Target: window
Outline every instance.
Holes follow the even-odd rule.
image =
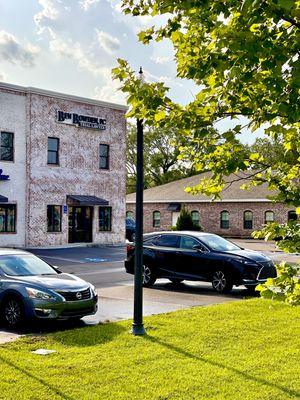
[[[161,225],[160,216],[160,212],[158,211],[154,211],[153,214],[153,227],[159,228]]]
[[[1,136],[0,159],[2,161],[14,161],[14,135],[13,133],[5,132],[1,132]]]
[[[4,204],[6,205],[0,205],[0,233],[15,233],[16,221],[16,205],[8,204]]]
[[[182,236],[181,239],[180,244],[180,248],[192,250],[190,249],[193,249],[193,246],[198,245],[196,246],[201,246],[199,242],[195,239],[191,237],[187,236]]]
[[[99,231],[111,231],[112,214],[112,210],[111,207],[99,207]]]
[[[224,210],[220,214],[220,228],[223,229],[229,229],[229,212]]]
[[[133,220],[134,219],[134,215],[133,211],[127,211],[126,214],[126,218],[132,219]]]
[[[198,211],[192,211],[191,214],[193,223],[195,226],[199,226],[200,224],[200,216]]]
[[[253,227],[253,213],[250,211],[245,211],[244,214],[244,229],[252,229]]]
[[[178,247],[178,235],[165,235],[158,237],[155,242],[156,247],[157,246],[164,247]]]
[[[58,205],[48,205],[47,208],[47,231],[50,232],[61,232],[61,221],[62,207]]]
[[[99,168],[102,169],[109,169],[109,145],[104,144],[100,144],[100,151],[99,149],[100,159]]]
[[[267,224],[271,222],[274,222],[274,212],[272,211],[266,211],[265,214],[265,224]]]
[[[53,165],[59,165],[59,140],[58,138],[48,137],[48,158],[47,163]]]
[[[289,211],[288,214],[288,221],[296,221],[297,219],[297,215],[295,211]]]

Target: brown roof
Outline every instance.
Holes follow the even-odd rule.
[[[192,195],[184,191],[185,188],[197,185],[202,177],[203,177],[207,174],[201,174],[175,181],[159,186],[148,189],[144,191],[144,203],[151,203],[182,202],[207,202],[211,201],[211,198],[201,194]],[[254,202],[269,201],[268,198],[276,193],[275,191],[271,191],[268,189],[266,183],[260,186],[252,187],[247,190],[240,189],[241,185],[250,181],[244,179],[236,181],[242,177],[247,177],[247,173],[241,172],[237,175],[231,174],[226,180],[226,182],[232,182],[231,184],[226,186],[222,193],[222,201],[239,202],[251,201]],[[131,193],[126,196],[126,203],[135,203],[135,193]]]

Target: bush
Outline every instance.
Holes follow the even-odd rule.
[[[267,279],[266,283],[257,286],[256,290],[259,291],[262,297],[286,302],[287,304],[295,306],[300,304],[300,274],[299,267],[292,266],[283,262],[276,266],[278,276],[275,278],[271,278]]]
[[[183,207],[178,218],[176,225],[176,230],[183,231],[181,230],[201,231],[204,229],[199,225],[199,226],[195,224],[194,223],[192,219],[191,213],[184,207]]]

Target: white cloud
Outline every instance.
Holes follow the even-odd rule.
[[[122,91],[119,90],[120,83],[118,81],[109,79],[106,84],[101,87],[100,86],[95,88],[95,97],[100,100],[105,101],[112,102],[120,104],[126,104],[126,100],[125,95]]]
[[[166,64],[171,61],[171,58],[167,56],[161,56],[163,57],[158,56],[156,57],[152,56],[151,59],[153,61],[157,64]]]
[[[73,43],[72,40],[65,41],[57,37],[56,39],[51,40],[49,44],[50,50],[56,53],[69,58],[77,62],[79,67],[86,70],[90,72],[96,76],[101,76],[106,78],[108,77],[111,69],[92,60],[92,57],[88,53],[83,50],[79,42]]]
[[[20,43],[18,39],[13,35],[1,29],[0,34],[0,60],[7,61],[13,64],[19,64],[25,67],[30,67],[34,66],[36,57],[39,53],[40,49],[32,44],[28,43],[24,45]]]
[[[34,20],[39,29],[39,33],[43,32],[47,27],[51,33],[51,27],[55,26],[59,16],[59,8],[61,7],[61,3],[60,0],[38,0],[38,3],[42,6],[42,10],[38,13],[34,15]]]
[[[79,3],[81,7],[84,11],[87,11],[94,5],[98,3],[99,3],[100,0],[83,0]]]
[[[94,30],[96,31],[97,39],[100,46],[109,54],[111,54],[120,48],[120,40],[103,31],[99,31],[98,29]]]
[[[0,81],[3,81],[1,82],[6,81],[6,75],[2,72],[0,70]]]

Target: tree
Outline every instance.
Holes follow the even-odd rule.
[[[176,230],[183,231],[181,230],[186,230],[199,231],[203,230],[201,226],[197,225],[195,225],[194,221],[193,221],[191,213],[184,207],[183,207],[180,212],[176,225]]]
[[[265,182],[278,193],[273,199],[300,208],[300,103],[299,99],[300,81],[300,0],[202,0],[196,1],[184,0],[179,2],[174,0],[123,0],[124,13],[135,15],[169,15],[167,23],[160,28],[153,27],[139,33],[139,40],[146,44],[153,40],[170,40],[175,50],[178,77],[192,80],[198,85],[199,90],[193,101],[184,106],[174,102],[168,96],[168,89],[162,82],[154,83],[140,82],[126,61],[118,60],[119,66],[113,70],[114,77],[120,80],[130,106],[129,116],[141,118],[147,124],[164,129],[176,125],[189,142],[198,146],[200,153],[194,153],[194,146],[181,146],[181,159],[192,158],[196,171],[211,171],[211,178],[202,179],[196,187],[188,189],[191,193],[200,192],[218,197],[226,184],[225,177],[233,173],[240,180],[239,172],[249,170],[249,185],[260,185]],[[258,152],[247,152],[237,139],[244,127],[251,131],[262,128],[266,137],[276,141],[280,138],[286,157],[270,160]],[[217,122],[229,117],[236,123],[235,127],[222,133],[208,130]],[[300,225],[295,222],[292,231],[298,233],[289,238],[291,227],[281,226],[282,237],[292,242],[294,237],[299,237]],[[274,238],[274,226],[269,225],[264,232],[267,238]],[[249,118],[246,126],[242,127],[239,120],[240,115]],[[283,241],[278,244],[288,250]],[[295,161],[291,166],[290,157]]]
[[[151,127],[145,130],[144,137],[144,187],[147,188],[160,185],[189,176],[193,175],[195,172],[190,162],[178,161],[180,143],[183,144],[184,139],[176,127],[171,128],[167,130],[163,130],[155,127]],[[127,193],[135,192],[136,188],[136,127],[130,124],[127,135],[127,150],[126,157],[127,179]]]

